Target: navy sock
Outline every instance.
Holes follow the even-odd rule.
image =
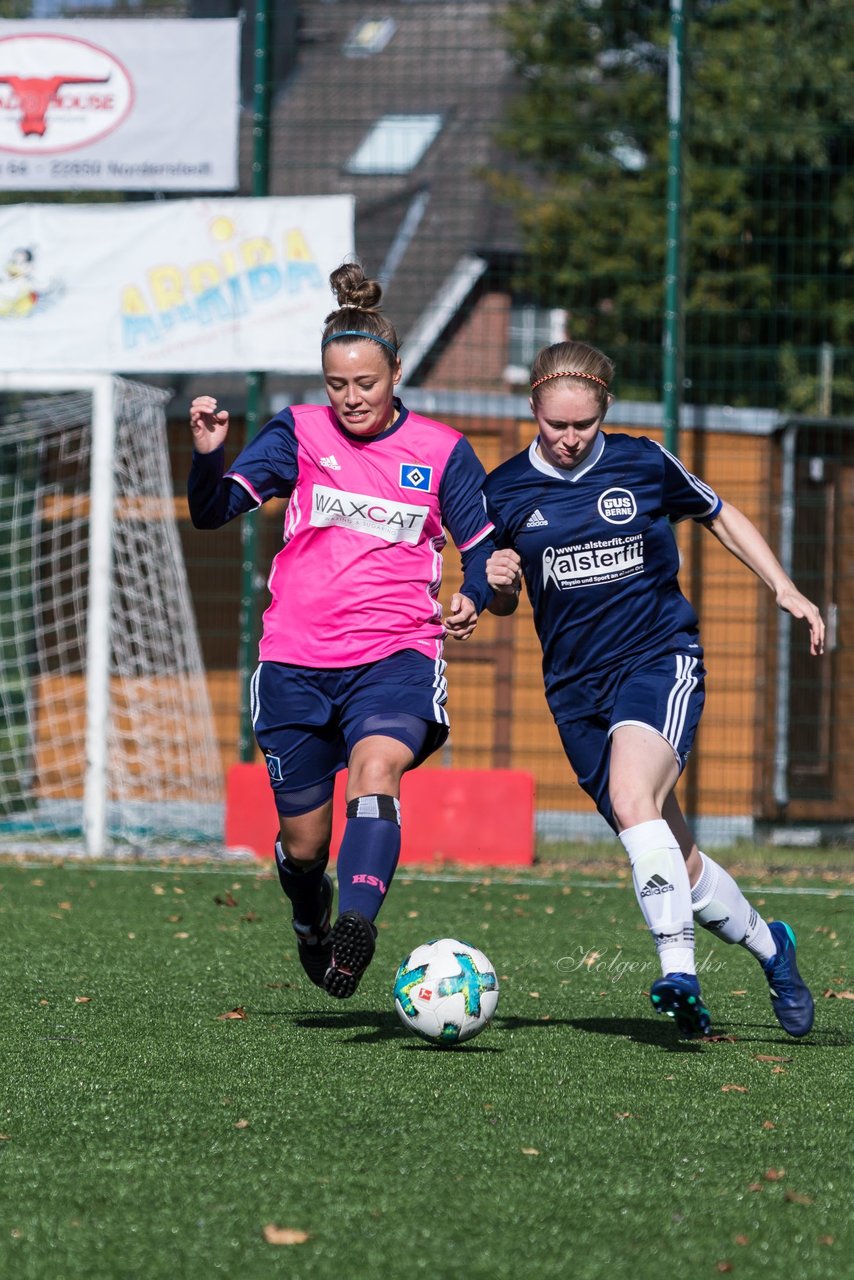
[[[281,886],[292,905],[294,921],[305,926],[313,926],[318,923],[322,914],[321,888],[328,861],[328,855],[309,865],[307,870],[302,870],[299,864],[288,858],[282,849],[280,841],[275,842],[275,860]]]
[[[339,911],[357,910],[372,921],[376,918],[392,879],[399,858],[401,843],[399,804],[394,797],[386,795],[367,795],[350,801],[347,806],[347,820],[338,856],[337,869],[339,892]]]

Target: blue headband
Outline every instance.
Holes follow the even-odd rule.
[[[348,337],[353,337],[369,339],[378,343],[387,349],[396,357],[398,353],[398,349],[390,342],[380,336],[357,330],[349,330],[338,333],[332,334],[322,341],[321,346],[321,352],[331,342],[338,339]]]

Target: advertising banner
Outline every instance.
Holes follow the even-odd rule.
[[[145,19],[0,21],[0,190],[60,190],[227,191],[237,189],[240,24],[238,20]]]
[[[267,370],[288,373],[318,373],[319,343],[325,315],[336,306],[328,284],[329,273],[354,251],[354,198],[342,197],[196,199],[86,205],[35,204],[0,206],[0,371],[182,372]]]

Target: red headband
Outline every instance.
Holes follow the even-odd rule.
[[[587,373],[576,371],[560,371],[543,376],[531,384],[532,391],[542,384],[555,378],[564,377],[568,377],[581,378],[592,381],[600,385],[607,390],[608,388],[608,383],[598,376]]]

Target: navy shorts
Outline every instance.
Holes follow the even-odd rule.
[[[705,699],[705,669],[701,658],[695,654],[673,653],[654,658],[627,674],[616,686],[610,705],[587,717],[559,723],[558,728],[565,752],[582,788],[592,798],[603,817],[617,831],[609,796],[611,735],[620,725],[635,724],[650,728],[661,735],[670,745],[681,772],[687,761],[700,720]]]
[[[278,811],[286,816],[308,812],[327,802],[333,794],[335,774],[346,767],[352,749],[363,737],[380,734],[401,740],[413,750],[416,766],[445,743],[448,733],[446,663],[407,649],[373,663],[340,669],[316,669],[262,661],[251,682],[251,712],[256,739],[265,756]]]

